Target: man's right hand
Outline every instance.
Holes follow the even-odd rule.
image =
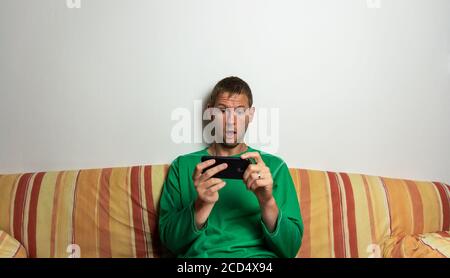
[[[215,174],[226,169],[228,165],[225,162],[210,169],[209,169],[202,174],[203,170],[209,166],[214,165],[215,161],[216,160],[212,159],[199,163],[196,167],[193,176],[194,185],[196,189],[198,196],[195,202],[195,220],[197,228],[201,228],[205,223],[215,203],[218,201],[219,197],[218,191],[225,186],[225,182],[223,180],[216,178],[212,178]]]

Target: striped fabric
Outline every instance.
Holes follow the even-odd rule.
[[[92,257],[159,257],[166,254],[159,241],[158,228],[158,204],[168,165],[146,165],[142,166],[51,172],[27,173],[0,176],[0,228],[14,237],[25,247],[30,257],[66,257],[71,256]],[[398,234],[423,234],[450,230],[450,186],[437,182],[425,182],[385,178],[365,175],[298,169],[290,169],[296,187],[305,228],[303,242],[297,257],[365,257],[382,255],[382,243]]]
[[[297,191],[305,229],[303,242],[297,257],[377,257],[382,255],[382,243],[392,236],[403,234],[418,234],[450,230],[450,189],[448,185],[436,182],[423,182],[363,175],[298,169],[290,169]]]
[[[20,243],[5,232],[0,230],[0,258],[27,258],[27,253],[25,249]]]
[[[402,235],[393,237],[384,242],[383,255],[384,257],[399,258],[450,258],[450,232],[441,232],[424,234],[414,235]]]
[[[157,226],[157,206],[167,166],[143,166],[52,172],[29,173],[0,176],[0,229],[9,233],[24,245],[30,257],[62,257],[77,256],[77,248],[81,257],[158,257],[161,251]]]

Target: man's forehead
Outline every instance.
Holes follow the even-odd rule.
[[[231,107],[248,106],[249,102],[248,97],[244,94],[236,94],[238,93],[231,94],[227,92],[223,92],[223,93],[218,94],[216,98],[216,104],[214,105],[223,105],[229,107]]]

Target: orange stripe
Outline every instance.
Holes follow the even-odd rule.
[[[140,170],[140,166],[132,166],[131,169],[131,190],[132,206],[133,220],[133,224],[135,235],[135,239],[136,257],[141,258],[145,257],[146,253],[146,245],[144,235],[144,225],[141,207],[141,199],[139,187]]]
[[[27,190],[30,179],[33,174],[31,173],[27,173],[22,175],[19,181],[17,189],[15,195],[14,209],[13,228],[13,237],[18,241],[23,244],[23,232],[22,228],[23,228],[24,215],[26,195]]]
[[[101,174],[99,191],[98,206],[98,211],[99,235],[99,251],[100,257],[107,258],[111,258],[111,252],[110,229],[110,223],[109,219],[110,211],[110,199],[109,180],[111,175],[112,169],[110,168],[103,168]]]
[[[449,199],[446,194],[444,187],[441,183],[437,182],[433,182],[436,186],[438,190],[441,199],[443,215],[443,223],[442,230],[447,231],[450,229],[450,203]]]
[[[357,232],[356,227],[355,202],[353,191],[349,177],[346,173],[340,173],[341,176],[344,183],[344,187],[346,199],[347,211],[347,218],[349,234],[349,240],[350,254],[351,258],[357,258],[358,256]]]
[[[35,177],[31,193],[29,210],[28,231],[28,253],[31,258],[36,258],[36,236],[37,214],[37,210],[39,194],[45,172],[39,172]]]
[[[450,233],[445,231],[441,231],[437,232],[437,234],[443,237],[448,238],[450,237]]]
[[[403,258],[402,251],[402,243],[404,239],[404,237],[400,237],[402,238],[397,239],[393,248],[391,252],[392,259],[393,258]]]
[[[76,208],[73,214],[74,222],[73,235],[74,243],[79,245],[82,257],[101,257],[98,252],[99,248],[98,224],[96,214],[97,203],[98,201],[99,183],[101,175],[101,171],[98,169],[92,169],[88,170],[80,170],[78,174],[75,198],[76,203],[75,206]]]
[[[327,172],[329,179],[330,190],[331,194],[332,209],[333,221],[333,229],[334,249],[336,258],[341,258],[345,257],[344,235],[343,230],[343,215],[341,205],[341,195],[339,187],[337,180],[337,176],[335,172]]]
[[[301,248],[300,247],[299,256],[308,258],[311,257],[311,234],[310,229],[311,207],[311,197],[309,176],[307,170],[299,169],[297,173],[300,177],[300,182],[299,187],[301,187],[300,203],[302,218],[304,226],[304,231]]]
[[[421,195],[417,187],[417,185],[414,181],[406,180],[405,180],[407,188],[408,188],[411,198],[411,202],[413,211],[413,232],[414,234],[418,234],[423,233],[424,229],[424,209],[422,201]]]

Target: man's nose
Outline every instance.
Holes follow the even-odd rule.
[[[226,116],[226,120],[227,124],[234,124],[235,120],[235,114],[233,110],[227,110]]]

